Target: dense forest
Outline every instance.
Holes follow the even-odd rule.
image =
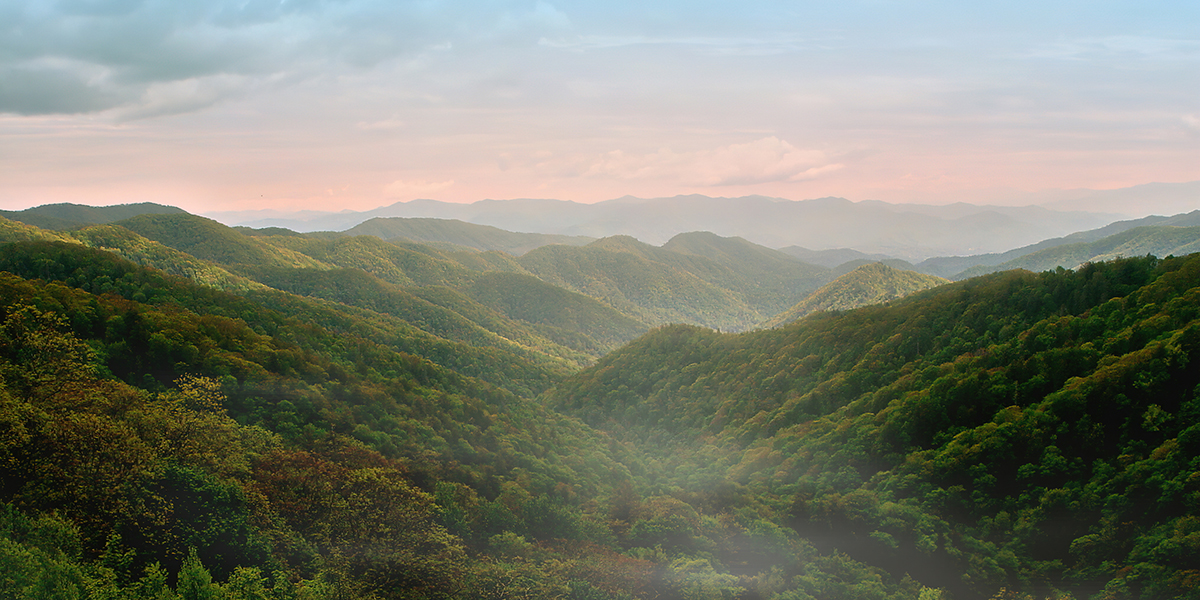
[[[908,270],[896,269],[882,262],[872,262],[856,267],[812,293],[808,297],[763,323],[763,327],[776,327],[818,312],[845,310],[890,302],[923,290],[932,288],[947,283],[945,279]]]
[[[143,215],[108,225],[53,232],[0,219],[0,598],[351,598],[979,599],[1200,598],[1200,283],[1200,256],[1124,259],[1038,273],[1007,271],[940,286],[881,306],[819,313],[775,329],[726,334],[698,325],[667,325],[645,332],[641,317],[549,281],[510,256],[356,237],[237,232],[187,215]],[[596,248],[705,273],[702,299],[756,248],[696,236],[677,241],[675,256],[616,240]],[[575,270],[610,254],[559,248]],[[774,286],[741,295],[787,305]],[[570,273],[542,254],[545,272]]]

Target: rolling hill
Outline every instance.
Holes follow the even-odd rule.
[[[692,232],[677,235],[661,247],[666,251],[710,259],[731,272],[732,276],[714,273],[709,281],[741,293],[759,313],[770,313],[795,298],[799,297],[831,275],[826,269],[795,259],[780,251],[755,244],[738,237],[722,237],[710,232]],[[709,277],[697,269],[701,277]]]
[[[805,317],[815,312],[828,311],[844,311],[871,305],[880,304],[899,299],[914,293],[948,283],[945,279],[915,272],[895,269],[883,263],[869,263],[856,268],[825,285],[797,304],[764,323],[763,327],[777,327]]]
[[[1141,226],[1091,241],[1062,244],[1035,251],[996,265],[971,267],[954,277],[958,279],[999,271],[1019,268],[1036,271],[1064,268],[1074,269],[1085,263],[1102,261],[1122,257],[1153,255],[1160,257],[1189,254],[1200,250],[1200,227],[1162,226]],[[1200,210],[1195,216],[1200,219]]]
[[[1026,246],[999,253],[965,256],[934,257],[921,262],[915,268],[921,272],[954,279],[961,279],[969,276],[968,271],[973,274],[980,274],[984,272],[995,272],[982,269],[973,269],[973,267],[992,267],[1014,262],[1021,257],[1060,246],[1074,244],[1086,244],[1136,228],[1150,226],[1168,226],[1189,227],[1200,226],[1200,209],[1192,212],[1177,214],[1169,217],[1152,216],[1131,220],[1118,221],[1100,228],[1073,233],[1066,236],[1048,239]]]
[[[0,216],[15,221],[23,222],[43,229],[64,230],[90,225],[106,224],[145,214],[187,214],[182,209],[153,203],[139,203],[97,207],[93,206],[65,203],[44,205],[20,211],[0,211]]]
[[[156,236],[158,241],[179,251],[194,253],[240,276],[284,291],[330,300],[396,317],[430,335],[470,347],[451,352],[448,345],[437,353],[443,364],[452,365],[456,353],[466,358],[479,355],[475,345],[524,354],[533,351],[552,364],[563,359],[576,366],[586,364],[645,331],[649,327],[593,299],[550,286],[530,276],[504,279],[505,298],[485,291],[479,282],[502,281],[492,276],[493,270],[509,267],[507,255],[492,253],[447,254],[424,245],[407,242],[386,242],[372,235],[319,237],[285,235],[251,236],[202,217],[186,216],[145,216],[115,224]],[[461,261],[487,269],[482,271],[465,266]],[[474,357],[466,361],[475,366]]]
[[[820,285],[826,277],[824,269],[802,263],[775,251],[750,244],[742,240],[731,240],[710,234],[686,235],[673,246],[686,252],[646,245],[628,236],[605,238],[583,247],[545,246],[520,257],[519,263],[531,273],[548,283],[593,297],[645,323],[656,324],[687,322],[731,330],[748,328],[792,303]]]
[[[557,482],[571,482],[570,494],[607,495],[627,466],[608,452],[596,433],[523,397],[362,337],[363,323],[348,328],[320,326],[319,306],[273,291],[275,307],[205,287],[76,243],[14,242],[0,246],[0,531],[0,591],[22,597],[178,598],[196,595],[227,598],[300,597],[314,599],[458,595],[464,589],[510,588],[511,572],[488,557],[506,560],[509,547],[492,542],[560,539],[597,540],[595,520],[567,502]],[[539,594],[571,586],[585,594],[629,594],[645,581],[652,562],[624,559],[603,545],[546,551],[571,574],[530,564],[522,578],[537,577]],[[607,563],[609,574],[586,574],[587,565]]]
[[[659,249],[641,244],[632,238],[607,238],[584,247],[548,246],[537,249],[521,257],[521,265],[544,282],[595,298],[636,319],[652,324],[682,321],[708,323],[718,326],[752,322],[756,312],[733,292],[710,283],[692,273],[672,264],[659,261],[647,256]]]
[[[308,316],[318,326],[350,331],[390,348],[428,358],[441,366],[489,381],[527,395],[543,389],[551,380],[592,361],[618,344],[645,331],[646,326],[627,321],[599,321],[598,329],[566,332],[555,327],[519,321],[473,301],[461,293],[450,290],[436,292],[416,287],[417,295],[359,270],[338,269],[330,264],[320,269],[249,265],[242,263],[217,264],[146,238],[118,225],[92,226],[63,235],[1,220],[0,225],[9,224],[0,240],[34,240],[57,241],[104,250],[132,262],[218,289],[242,295],[266,306]],[[241,234],[206,219],[194,221],[213,230],[215,239],[238,240]],[[604,315],[613,311],[588,298],[577,297],[586,307],[575,306],[571,309],[585,314],[588,307]],[[308,261],[313,259],[286,249],[278,260],[262,260],[267,264],[294,264],[297,255]],[[269,253],[271,245],[257,244],[247,246],[255,253]],[[465,270],[449,262],[443,267],[456,274]],[[434,260],[418,252],[420,266]],[[184,228],[183,247],[194,237]],[[159,233],[166,242],[177,242],[169,234]],[[362,238],[398,250],[376,238]],[[591,333],[599,334],[604,341],[593,340]],[[544,329],[563,344],[537,330]],[[619,332],[603,327],[615,324]],[[250,252],[220,256],[245,256]],[[273,293],[272,288],[290,293]]]
[[[316,268],[328,268],[329,265],[298,253],[268,245],[259,238],[246,236],[213,220],[184,213],[180,214],[144,214],[113,223],[141,236],[204,260],[224,265],[247,265]]]

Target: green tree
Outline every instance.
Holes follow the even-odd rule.
[[[150,563],[145,569],[143,577],[132,586],[135,597],[141,600],[175,600],[177,596],[168,585],[168,575],[158,562]]]
[[[199,558],[195,547],[191,547],[183,562],[178,577],[177,592],[182,600],[222,600],[221,588],[217,584],[213,583],[211,575],[201,562]]]

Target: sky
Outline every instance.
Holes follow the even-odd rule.
[[[962,2],[938,0],[547,1],[493,0],[0,0],[0,209],[19,209],[58,201],[97,205],[150,201],[202,212],[246,210],[363,210],[420,197],[465,203],[487,198],[546,198],[590,202],[625,196],[653,197],[695,193],[724,197],[759,194],[797,200],[827,196],[902,202],[1021,203],[1049,190],[1114,189],[1145,183],[1200,181],[1200,2],[1144,0]]]

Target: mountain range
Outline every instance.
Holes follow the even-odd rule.
[[[740,237],[764,246],[779,248],[795,245],[814,249],[851,248],[917,262],[931,256],[974,254],[1002,251],[1053,237],[1108,224],[1117,216],[1084,212],[1061,212],[1038,207],[976,206],[962,203],[944,206],[896,205],[875,201],[852,202],[837,197],[795,201],[759,196],[720,198],[692,195],[650,199],[627,197],[591,204],[552,200],[485,200],[465,205],[425,200],[398,203],[370,211],[318,215],[310,218],[235,219],[214,215],[230,224],[254,227],[280,227],[299,231],[344,230],[376,217],[416,217],[451,219],[513,231],[597,238],[625,234],[648,244],[661,245],[680,233],[705,230],[724,237]]]
[[[1200,226],[1200,209],[1171,216],[1152,216],[1139,219],[1118,221],[1099,228],[1073,233],[1069,235],[1045,240],[1001,253],[951,257],[935,257],[921,262],[917,268],[928,273],[952,278],[973,268],[972,273],[989,272],[982,268],[1006,264],[1025,256],[1060,246],[1092,243],[1136,228],[1153,227],[1187,227]],[[1135,241],[1131,245],[1126,241],[1129,256],[1152,253],[1163,248],[1147,246],[1144,252]],[[1048,268],[1060,266],[1071,268],[1085,261],[1081,260],[1072,264],[1051,264]],[[1136,240],[1137,236],[1120,238],[1125,240]],[[1149,233],[1149,229],[1142,232]]]

